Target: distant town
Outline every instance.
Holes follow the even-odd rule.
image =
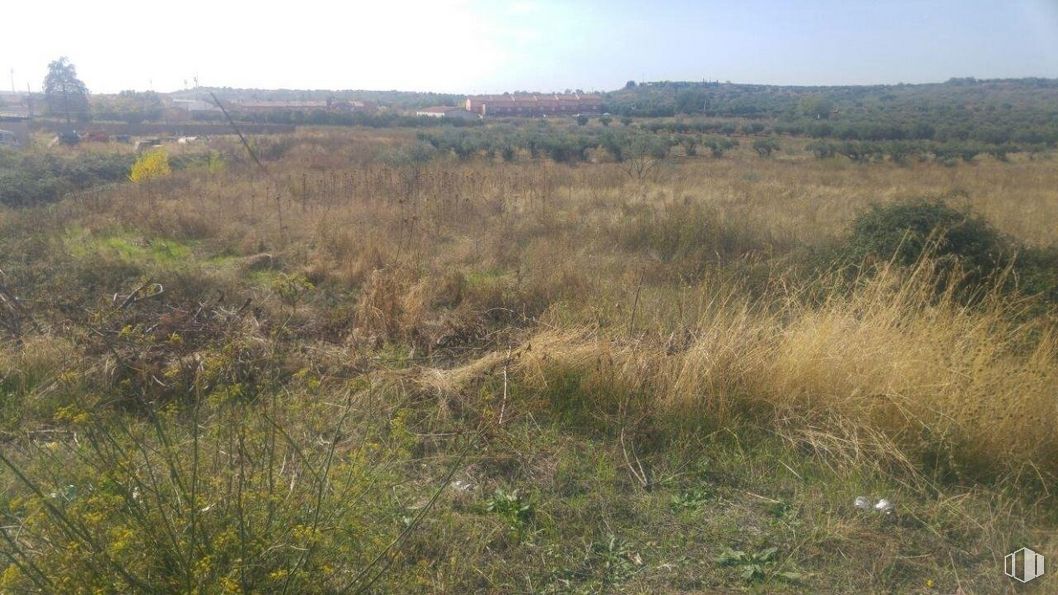
[[[0,93],[0,144],[17,144],[23,141],[32,129],[87,129],[92,139],[103,139],[106,135],[149,134],[176,128],[187,134],[204,134],[227,116],[253,125],[255,132],[282,132],[289,124],[344,124],[357,123],[349,117],[372,118],[421,118],[470,121],[493,117],[538,117],[596,115],[603,112],[603,95],[573,92],[543,94],[523,92],[486,95],[470,95],[458,101],[449,96],[447,105],[414,106],[415,101],[386,102],[331,96],[321,99],[295,99],[259,98],[237,93],[219,93],[226,98],[215,100],[210,91],[198,92],[190,91],[167,94],[151,92],[131,92],[91,95],[89,113],[76,110],[65,118],[63,113],[46,112],[42,94],[11,91]],[[397,94],[429,97],[435,94]]]

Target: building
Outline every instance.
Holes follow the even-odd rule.
[[[524,93],[492,95],[471,96],[466,99],[466,110],[484,116],[511,116],[530,117],[560,115],[569,115],[601,113],[603,104],[601,96],[575,93],[563,94],[532,94]]]
[[[481,116],[477,113],[468,111],[462,107],[442,106],[435,106],[420,109],[415,112],[416,116],[423,117],[457,119],[476,119]]]

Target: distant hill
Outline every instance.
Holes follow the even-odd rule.
[[[779,86],[723,83],[666,81],[637,84],[606,94],[606,111],[617,115],[647,117],[695,116],[717,118],[744,118],[770,120],[780,132],[804,133],[815,136],[870,140],[930,139],[949,140],[979,140],[985,142],[1055,142],[1058,138],[1058,79],[1039,78],[982,80],[963,78],[942,83],[859,86]]]
[[[712,121],[712,130],[736,130],[737,119],[757,122],[745,130],[846,140],[881,141],[924,140],[1055,146],[1058,142],[1058,79],[1033,78],[980,80],[960,77],[943,83],[852,86],[788,86],[699,82],[664,81],[633,84],[604,94],[604,110],[613,115],[645,118],[676,119],[693,122]],[[290,90],[240,89],[223,87],[194,89],[172,93],[171,97],[208,99],[210,91],[227,100],[304,101],[333,99],[369,101],[402,112],[435,105],[461,105],[465,95],[446,93],[355,90]],[[373,124],[361,120],[314,122],[324,124]],[[382,125],[395,125],[394,121],[380,121]]]

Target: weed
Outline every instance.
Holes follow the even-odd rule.
[[[723,566],[730,566],[736,568],[739,572],[740,577],[747,582],[757,582],[765,580],[770,574],[769,569],[777,563],[776,556],[779,548],[771,547],[754,552],[748,553],[744,551],[728,548],[715,558],[716,562]],[[784,580],[795,582],[803,580],[806,575],[793,571],[780,571],[773,575]]]
[[[535,508],[531,500],[517,490],[507,491],[501,488],[497,488],[493,495],[488,499],[485,505],[486,512],[496,514],[503,518],[510,528],[522,537],[533,521],[535,514]]]
[[[705,488],[697,487],[671,496],[671,507],[676,510],[700,511],[714,496],[711,490]]]

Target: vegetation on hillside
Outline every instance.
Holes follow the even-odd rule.
[[[657,82],[626,87],[607,96],[607,110],[618,115],[661,117],[680,115],[727,119],[744,118],[770,123],[779,133],[854,140],[910,140],[973,141],[990,144],[1017,143],[1046,143],[1053,146],[1058,140],[1058,81],[1051,79],[1025,79],[993,80],[954,79],[942,84],[814,87],[676,82]]]

